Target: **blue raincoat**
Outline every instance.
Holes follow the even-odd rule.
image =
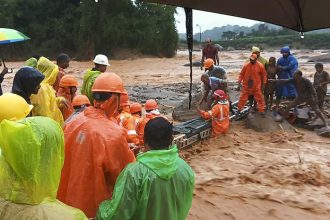
[[[296,58],[291,54],[290,55],[290,51],[289,47],[284,47],[281,49],[281,53],[289,53],[289,56],[285,58],[286,57],[282,57],[278,59],[277,66],[281,66],[282,67],[279,73],[278,74],[278,79],[292,79],[295,72],[298,68],[298,62]],[[294,87],[293,83],[289,83],[281,84],[280,83],[276,85],[276,96],[287,97],[296,97],[297,93],[296,92],[295,85]]]

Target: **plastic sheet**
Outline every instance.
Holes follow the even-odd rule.
[[[0,145],[1,149],[0,162],[0,219],[28,219],[32,216],[36,219],[64,219],[60,216],[72,216],[65,219],[87,219],[81,211],[65,205],[56,200],[56,196],[62,169],[64,157],[64,140],[63,133],[60,126],[54,120],[44,117],[30,117],[17,122],[6,120],[2,121],[0,125]]]
[[[41,87],[36,95],[31,95],[31,102],[34,107],[32,111],[32,116],[45,116],[53,119],[61,125],[63,125],[64,122],[62,114],[58,106],[58,99],[56,98],[55,91],[52,86],[56,80],[58,72],[58,66],[54,64],[46,58],[42,57],[38,60],[38,65],[37,67],[39,71],[45,75],[45,79],[41,82]]]

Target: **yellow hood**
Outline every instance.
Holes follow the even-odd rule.
[[[41,73],[45,75],[45,77],[42,83],[46,83],[50,85],[52,85],[55,83],[59,70],[58,66],[46,58],[44,57],[40,57],[37,64],[37,68]]]

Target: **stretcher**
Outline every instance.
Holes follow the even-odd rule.
[[[204,139],[206,139],[210,137],[212,133],[211,121],[209,120],[206,121],[200,117],[177,125],[173,128],[174,135],[174,139],[173,143],[176,144],[178,148],[184,148]]]
[[[232,113],[230,117],[230,120],[239,120],[244,118],[248,115],[250,106],[244,106],[244,107],[240,112],[238,109],[238,101],[236,101],[231,104],[231,109]]]
[[[211,120],[204,120],[203,118],[199,117],[194,119],[181,123],[173,127],[174,137],[173,144],[176,144],[179,149],[181,148],[185,148],[194,144],[195,143],[211,137],[212,131]],[[230,115],[230,120],[239,120],[244,118],[248,115],[249,111],[249,107],[245,106],[242,111],[238,111],[238,106],[237,108],[238,101],[232,103],[232,109],[233,111],[231,117]]]

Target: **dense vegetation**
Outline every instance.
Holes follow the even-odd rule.
[[[303,39],[296,33],[292,35],[283,35],[275,34],[271,36],[249,36],[232,40],[226,40],[217,42],[225,48],[231,47],[237,49],[250,49],[253,45],[258,46],[262,48],[276,47],[278,48],[283,46],[288,45],[293,48],[300,49],[330,49],[330,34],[307,34]]]
[[[260,24],[257,28],[252,30],[249,34],[237,33],[230,31],[222,33],[222,40],[218,42],[225,48],[232,47],[236,49],[245,49],[249,48],[254,45],[257,45],[264,48],[271,47],[280,47],[284,45],[288,45],[294,48],[301,49],[301,48],[312,49],[330,49],[330,33],[325,33],[319,34],[311,32],[306,34],[304,38],[300,38],[300,35],[296,32],[293,31],[286,28],[278,28],[272,29],[267,26],[267,24]]]
[[[112,51],[120,49],[126,49],[146,54],[170,57],[174,55],[177,46],[178,38],[177,32],[175,26],[175,8],[170,6],[160,5],[128,0],[100,0],[96,4],[94,0],[58,0],[54,1],[44,0],[0,0],[0,27],[13,28],[21,31],[32,39],[24,44],[15,45],[14,55],[18,53],[26,55],[41,54],[49,56],[53,56],[63,51],[82,59],[89,59],[97,53],[103,53],[113,57]]]

